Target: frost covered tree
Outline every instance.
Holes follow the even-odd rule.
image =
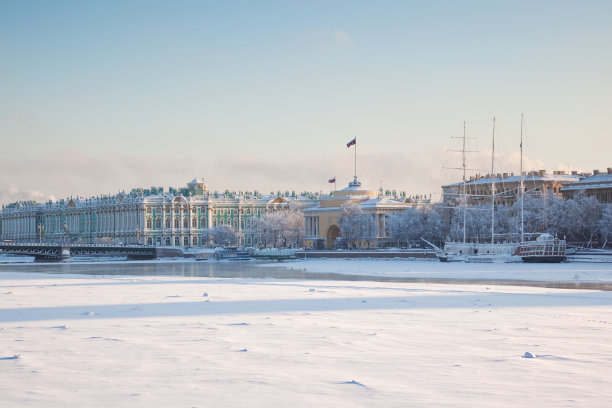
[[[593,242],[595,239],[599,230],[599,225],[601,218],[601,205],[594,196],[588,196],[582,191],[569,200],[575,202],[575,206],[578,210],[576,214],[577,219],[576,222],[576,231],[580,241],[584,242],[585,246],[592,247]]]
[[[230,245],[237,244],[239,240],[240,236],[236,231],[230,227],[226,225],[220,225],[215,227],[210,230],[210,235],[212,240],[214,244],[219,246],[226,245]]]
[[[599,232],[601,239],[603,242],[602,246],[605,247],[612,236],[612,202],[611,204],[607,204],[603,206],[601,217],[599,224]]]
[[[445,235],[445,231],[442,213],[437,208],[427,207],[414,208],[412,207],[389,216],[387,223],[387,230],[389,240],[399,246],[405,243],[418,242],[423,238],[431,242],[441,243]]]
[[[341,215],[339,219],[339,224],[340,234],[347,246],[347,250],[351,248],[352,244],[359,240],[360,236],[360,223],[363,214],[358,203],[349,201],[341,205]]]
[[[262,244],[266,246],[281,247],[287,247],[293,244],[300,247],[303,243],[304,218],[302,212],[291,210],[282,210],[268,213],[255,222],[254,228],[259,236]]]

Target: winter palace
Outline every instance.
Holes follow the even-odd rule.
[[[18,242],[62,242],[68,239],[88,243],[115,243],[191,247],[206,246],[209,230],[219,225],[227,225],[244,234],[244,245],[254,245],[254,233],[249,232],[253,218],[262,216],[268,212],[288,208],[292,205],[304,206],[311,198],[287,195],[263,196],[257,192],[236,194],[227,191],[222,194],[210,193],[202,180],[194,179],[184,189],[171,189],[165,194],[161,188],[137,189],[128,194],[122,193],[112,196],[84,199],[77,198],[39,204],[31,202],[18,202],[5,206],[0,214],[0,235],[2,239]]]

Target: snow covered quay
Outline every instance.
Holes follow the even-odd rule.
[[[0,389],[3,406],[95,406],[284,407],[341,406],[364,407],[447,406],[466,407],[567,406],[596,407],[609,406],[612,398],[609,385],[612,380],[612,292],[523,287],[350,281],[194,278],[178,276],[94,276],[35,273],[22,266],[0,272]],[[410,264],[410,261],[377,261],[389,265]]]

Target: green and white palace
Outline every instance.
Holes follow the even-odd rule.
[[[255,232],[252,228],[254,219],[273,211],[288,209],[294,205],[301,207],[318,203],[314,198],[285,193],[264,196],[256,192],[247,193],[210,193],[203,180],[193,179],[185,188],[177,189],[171,188],[165,193],[162,188],[135,189],[128,193],[84,199],[74,198],[45,203],[21,202],[5,205],[0,213],[0,238],[4,241],[54,243],[64,242],[140,244],[161,246],[200,247],[209,245],[209,231],[219,225],[226,225],[241,233],[243,246],[257,245]]]

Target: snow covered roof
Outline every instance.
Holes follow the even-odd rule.
[[[595,174],[570,185],[567,185],[562,188],[562,191],[574,191],[586,189],[607,189],[612,188],[612,173],[601,173],[599,174]]]
[[[523,179],[524,183],[554,181],[571,183],[575,183],[579,181],[581,177],[580,175],[554,174],[547,174],[542,176],[538,175],[526,175]],[[496,184],[509,183],[520,183],[520,175],[514,175],[512,176],[499,178],[497,177],[492,178],[490,177],[482,177],[475,180],[466,181],[466,185],[476,185],[491,184],[493,180]],[[442,186],[444,188],[455,187],[462,186],[462,182],[455,183]]]

